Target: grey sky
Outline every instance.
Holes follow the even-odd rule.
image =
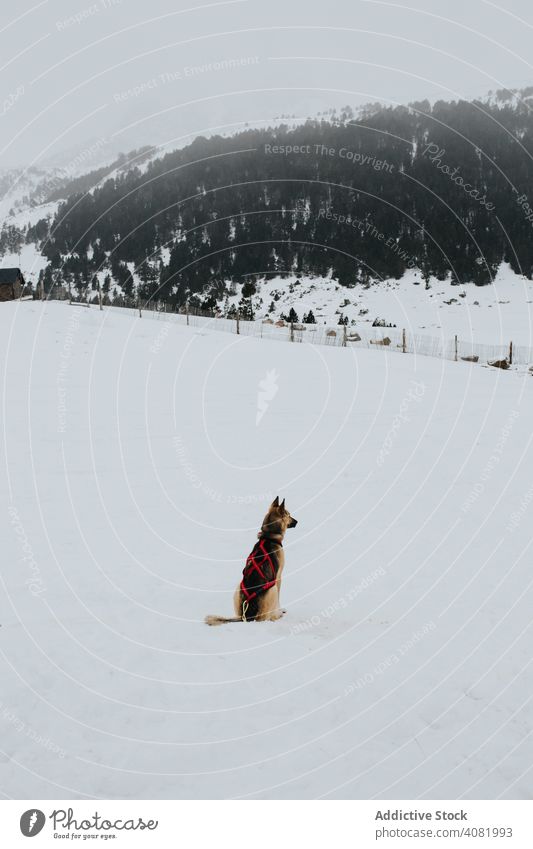
[[[54,157],[62,165],[84,145],[93,145],[94,155],[87,162],[88,169],[109,154],[150,143],[177,145],[178,141],[211,128],[269,121],[282,113],[307,116],[331,107],[377,100],[388,102],[477,96],[502,86],[518,87],[533,84],[533,4],[528,0],[508,0],[503,4],[477,0],[381,2],[373,0],[236,0],[229,2],[198,0],[44,0],[24,0],[16,4],[3,4],[0,28],[2,46],[0,108],[2,132],[0,167],[43,163]]]

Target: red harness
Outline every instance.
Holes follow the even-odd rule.
[[[278,567],[275,549],[282,544],[271,539],[260,538],[247,559],[240,587],[247,602],[249,603],[272,587],[276,585]]]

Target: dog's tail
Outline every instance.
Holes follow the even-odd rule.
[[[216,626],[228,623],[239,622],[243,621],[241,617],[226,618],[224,617],[213,615],[207,615],[204,620],[206,624],[212,626]]]

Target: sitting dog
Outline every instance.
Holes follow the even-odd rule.
[[[285,498],[280,504],[277,496],[264,518],[257,542],[247,559],[242,579],[234,594],[234,606],[236,617],[230,618],[210,615],[205,618],[205,623],[212,626],[232,622],[277,620],[286,612],[280,609],[281,577],[285,562],[284,552],[282,542],[287,529],[296,527],[297,522],[285,507]]]

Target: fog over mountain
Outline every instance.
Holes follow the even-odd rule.
[[[74,4],[68,0],[22,0],[7,17],[0,33],[4,63],[2,71],[3,100],[1,165],[66,164],[82,149],[97,145],[98,154],[89,167],[97,167],[104,153],[110,161],[120,152],[152,143],[177,146],[199,134],[268,123],[281,114],[307,118],[327,108],[376,101],[389,105],[417,100],[472,98],[503,87],[523,87],[531,82],[530,44],[533,21],[532,6],[523,0],[497,6],[484,0],[469,3],[414,0],[408,7],[396,0],[332,0],[328,3],[244,0],[193,3],[189,0],[155,0],[148,6],[140,0],[104,0]]]

